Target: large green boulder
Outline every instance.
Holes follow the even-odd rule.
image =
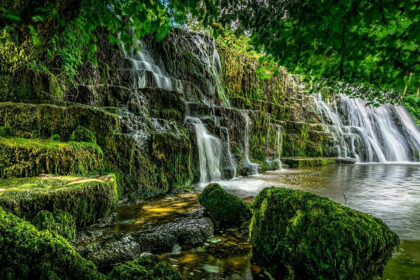
[[[80,279],[93,280],[106,278],[98,272],[94,264],[80,256],[70,244],[61,236],[45,231],[38,231],[34,226],[20,218],[10,213],[5,211],[0,206],[0,279]]]
[[[118,192],[116,183],[116,179],[114,175],[106,175],[97,177],[52,176],[46,176],[26,178],[15,178],[0,180],[0,206],[18,216],[31,219],[41,210],[55,211],[59,209],[70,213],[74,218],[78,226],[84,226],[93,223],[99,219],[107,216],[118,201]]]
[[[76,224],[75,220],[71,214],[65,211],[60,210],[56,210],[52,212],[46,210],[42,210],[37,213],[37,215],[32,219],[31,223],[39,230],[47,230],[58,234],[70,241],[74,240],[76,236]]]
[[[135,280],[139,279],[146,280],[181,280],[181,275],[175,268],[168,264],[164,262],[160,261],[158,257],[154,255],[143,255],[139,259],[132,261],[128,262],[114,268],[108,276],[108,280]]]
[[[275,187],[271,187],[263,190],[256,198],[254,204],[254,214],[251,224],[252,253],[254,262],[264,267],[277,279],[288,275],[289,279],[371,279],[375,276],[381,274],[385,265],[391,257],[395,246],[399,245],[399,238],[383,221],[370,215],[343,206],[328,199],[306,192]]]
[[[210,184],[203,190],[198,199],[201,205],[205,207],[212,216],[217,223],[222,227],[239,227],[247,225],[252,217],[252,213],[250,205],[245,202],[240,198],[230,194],[223,189],[219,184]]]

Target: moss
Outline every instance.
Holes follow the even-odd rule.
[[[0,137],[9,137],[13,135],[13,134],[10,127],[5,126],[1,126],[0,129]]]
[[[99,273],[93,263],[81,257],[64,238],[48,231],[38,231],[34,226],[10,213],[6,212],[0,206],[0,279],[87,279],[91,280],[96,279],[104,279],[105,277]]]
[[[56,210],[52,212],[46,210],[42,210],[37,213],[37,215],[32,219],[31,223],[39,230],[47,230],[53,233],[57,233],[65,238],[70,241],[74,240],[76,236],[76,224],[75,220],[72,215],[65,211],[60,210]]]
[[[394,247],[400,243],[397,235],[389,229],[383,221],[364,213],[345,207],[326,198],[300,191],[274,187],[263,190],[256,198],[254,204],[254,214],[251,225],[252,252],[254,261],[265,268],[277,279],[289,271],[295,278],[288,276],[293,279],[370,279],[382,273],[384,266],[391,257]]]
[[[251,207],[241,199],[226,192],[220,185],[216,184],[209,184],[203,191],[198,198],[201,205],[202,205],[207,209],[214,219],[217,222],[223,227],[240,227],[248,224],[251,218],[252,214]]]
[[[61,139],[60,135],[56,134],[54,134],[51,136],[51,140],[53,141],[57,141],[60,142],[61,140]]]
[[[89,129],[83,126],[78,126],[73,132],[70,137],[70,141],[83,142],[88,142],[96,144],[96,138],[94,133]]]
[[[326,166],[336,164],[336,158],[312,158],[292,157],[284,157],[286,158],[282,158],[282,161],[290,167],[293,168],[301,168],[319,166]]]
[[[154,255],[145,255],[136,260],[128,262],[116,267],[112,270],[108,276],[108,280],[134,280],[138,279],[147,280],[181,280],[181,275],[175,268],[168,264],[164,262],[160,261],[158,257]]]
[[[70,142],[66,143],[50,140],[15,138],[0,138],[0,177],[5,178],[13,176],[18,177],[24,177],[37,176],[41,174],[77,175],[98,174],[102,173],[104,168],[103,163],[103,154],[100,147],[91,143],[84,143]]]
[[[115,176],[111,175],[106,176],[82,178],[84,177],[61,176],[57,177],[53,176],[49,176],[26,178],[16,178],[4,180],[0,180],[0,206],[10,211],[19,216],[24,216],[31,219],[41,210],[55,211],[59,209],[69,212],[75,219],[78,226],[84,226],[92,223],[103,217],[107,216],[112,208],[116,205],[118,198]]]

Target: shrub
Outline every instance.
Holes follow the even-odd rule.
[[[220,226],[224,227],[228,226],[239,227],[245,225],[250,221],[252,214],[251,207],[241,199],[237,197],[226,192],[220,185],[216,184],[209,184],[203,191],[198,198],[201,205],[203,205],[210,213],[216,222],[220,223]]]
[[[32,223],[38,230],[48,230],[51,232],[57,233],[65,238],[70,241],[74,240],[76,236],[76,224],[75,220],[72,215],[65,211],[59,210],[52,212],[46,210],[42,210],[37,213],[37,215],[33,218]]]
[[[88,142],[97,144],[96,143],[96,138],[94,133],[89,129],[83,126],[78,126],[73,132],[71,135],[70,139],[71,141],[80,142]]]
[[[94,264],[80,256],[70,244],[61,236],[45,231],[38,231],[34,226],[12,214],[5,211],[0,206],[0,279],[87,279],[92,280],[105,278],[96,269]]]
[[[114,268],[108,276],[108,279],[117,280],[135,280],[139,279],[146,280],[181,280],[181,275],[175,268],[168,264],[164,262],[160,261],[158,257],[154,255],[145,255],[136,260],[128,262]]]
[[[12,132],[10,128],[11,127],[4,126],[0,126],[0,137],[8,137],[12,136]]]
[[[252,252],[254,261],[268,270],[277,280],[289,272],[298,279],[372,279],[377,275],[381,275],[384,266],[391,257],[394,247],[400,243],[397,235],[389,229],[383,221],[372,216],[343,206],[328,199],[306,192],[274,187],[263,190],[256,198],[254,204],[254,214],[251,225]]]
[[[51,136],[51,140],[56,141],[61,141],[61,139],[60,135],[56,134],[54,134]]]

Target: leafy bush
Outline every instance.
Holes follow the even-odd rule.
[[[56,210],[52,212],[45,210],[40,210],[37,214],[32,220],[32,224],[39,230],[47,230],[53,233],[53,232],[58,234],[70,241],[74,240],[76,236],[76,224],[75,220],[72,215],[65,211],[60,210]]]
[[[87,128],[82,126],[78,126],[73,132],[71,135],[70,139],[71,141],[80,142],[88,142],[96,144],[96,139],[95,135],[92,131]]]
[[[70,244],[61,236],[45,231],[38,231],[34,226],[10,213],[6,212],[0,206],[0,279],[88,279],[90,280],[106,278],[98,272],[94,264],[80,256]]]
[[[164,262],[160,261],[158,257],[154,255],[145,255],[136,260],[128,262],[114,268],[108,276],[108,279],[117,280],[135,280],[139,279],[146,280],[176,280],[181,279],[181,275],[175,268],[168,264]]]
[[[51,140],[56,141],[61,141],[61,139],[60,135],[56,134],[54,134],[51,136]]]
[[[252,215],[251,207],[241,199],[237,197],[226,192],[220,185],[216,184],[209,184],[203,191],[198,198],[201,205],[202,205],[209,211],[212,216],[220,225],[225,227],[228,226],[239,227],[249,223]]]
[[[297,279],[371,279],[375,276],[381,274],[385,265],[392,255],[394,247],[399,244],[399,238],[383,221],[372,216],[343,206],[328,199],[306,192],[274,187],[263,190],[256,198],[254,204],[254,214],[251,225],[252,254],[255,262],[264,267],[277,279],[289,273]]]
[[[0,126],[0,137],[8,137],[12,136],[12,132],[10,128],[11,127],[4,126]]]

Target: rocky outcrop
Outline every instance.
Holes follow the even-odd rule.
[[[175,245],[197,245],[203,243],[209,238],[213,236],[214,230],[213,224],[210,218],[204,217],[202,211],[196,211],[187,213],[171,222],[162,225],[158,225],[149,229],[121,235],[122,234],[109,235],[105,240],[101,240],[85,245],[78,247],[78,250],[83,256],[92,261],[101,268],[111,267],[111,266],[138,258],[143,252],[156,253],[170,252]]]

